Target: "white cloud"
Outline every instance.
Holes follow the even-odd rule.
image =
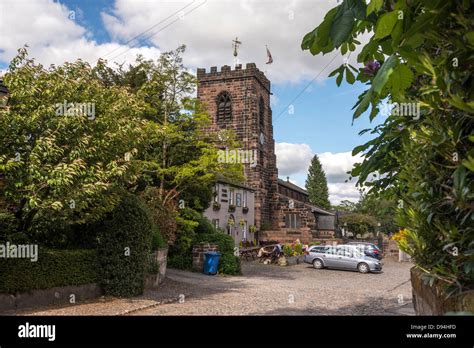
[[[184,56],[184,62],[192,71],[198,67],[208,68],[212,66],[234,65],[232,41],[237,36],[242,43],[239,52],[239,63],[255,62],[266,73],[273,83],[295,83],[305,79],[313,79],[333,57],[334,53],[314,57],[307,51],[302,51],[300,47],[303,36],[319,24],[328,10],[337,5],[337,0],[196,0],[192,1],[148,0],[115,0],[113,8],[108,12],[101,12],[102,23],[114,41],[100,45],[93,38],[93,33],[82,26],[83,8],[70,8],[53,0],[1,0],[0,5],[0,31],[2,35],[0,42],[0,61],[7,62],[15,55],[18,48],[28,43],[30,55],[45,65],[62,63],[80,58],[91,63],[118,47],[127,48],[132,45],[138,46],[122,55],[123,49],[105,57],[120,63],[132,61],[138,52],[149,58],[157,58],[160,52],[174,49],[181,44],[187,44],[187,51]],[[323,81],[332,69],[344,61],[338,52],[337,57],[316,80]],[[265,45],[270,49],[274,60],[273,64],[265,65],[267,59]],[[126,42],[145,32],[139,41]],[[354,52],[349,61],[356,66]],[[75,18],[68,18],[71,10],[75,11]]]
[[[17,54],[17,49],[27,44],[30,56],[45,65],[54,64],[61,64],[67,61],[74,61],[79,58],[94,64],[97,59],[109,52],[121,48],[117,53],[127,50],[127,46],[111,43],[99,44],[90,38],[93,34],[69,17],[70,9],[60,3],[49,0],[1,0],[0,5],[0,30],[2,38],[0,42],[0,61],[8,62]],[[133,61],[138,52],[148,58],[156,58],[160,51],[155,47],[138,47],[127,51],[118,61]],[[82,15],[81,9],[74,9],[78,20]]]
[[[343,200],[358,201],[360,195],[358,190],[355,186],[355,179],[345,182],[350,177],[346,173],[351,170],[354,163],[361,161],[361,156],[352,156],[351,152],[345,152],[337,153],[325,152],[318,155],[327,178],[328,184],[329,197],[332,204],[337,204]],[[286,179],[286,176],[290,176],[290,181],[300,186],[304,187],[310,163],[314,153],[309,145],[305,144],[275,143],[275,149],[277,160],[277,165],[279,172],[279,176]]]
[[[314,57],[307,51],[302,51],[300,46],[303,36],[319,24],[328,10],[337,5],[337,0],[279,0],[265,1],[259,0],[197,0],[188,7],[180,11],[189,1],[179,1],[117,0],[113,10],[102,15],[105,25],[112,37],[126,41],[141,33],[171,15],[171,17],[147,33],[150,37],[150,41],[164,51],[172,50],[180,44],[187,44],[185,63],[190,66],[208,68],[214,65],[233,65],[233,57],[232,40],[237,36],[242,43],[239,52],[239,61],[244,64],[248,62],[255,62],[260,69],[265,71],[273,83],[296,82],[306,78],[313,79],[332,58],[333,54]],[[318,79],[322,80],[326,78],[332,66],[343,63],[343,58],[339,56]],[[264,64],[267,60],[265,45],[268,45],[275,63],[269,65]],[[356,54],[352,54],[350,62],[355,63]]]
[[[277,143],[276,143],[275,146],[275,150],[277,158],[277,164],[279,171],[279,175],[285,176],[289,176],[294,175],[301,172],[306,172],[310,162],[314,154],[310,146],[306,144]]]
[[[352,156],[352,152],[344,152],[338,153],[324,152],[326,153],[317,154],[321,162],[327,178],[329,182],[339,183],[344,182],[349,178],[349,174],[346,173],[351,170],[354,164],[362,161],[362,157],[360,155]]]

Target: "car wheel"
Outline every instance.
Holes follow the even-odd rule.
[[[370,270],[368,264],[361,262],[363,263],[359,263],[357,268],[360,273],[368,273]]]
[[[313,262],[313,267],[316,269],[322,269],[324,266],[321,260],[317,259],[316,258]]]

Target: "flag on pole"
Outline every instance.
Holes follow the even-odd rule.
[[[268,60],[266,63],[267,64],[269,64],[273,63],[273,59],[271,54],[267,46],[266,47],[266,48]]]

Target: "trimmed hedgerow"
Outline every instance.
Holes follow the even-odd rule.
[[[80,285],[85,284],[94,283],[98,281],[98,262],[96,250],[54,250],[44,249],[40,247],[38,251],[38,261],[32,262],[28,259],[0,259],[0,293],[7,293],[11,294],[39,289],[45,289],[60,286]]]
[[[126,297],[136,296],[143,293],[145,278],[147,272],[152,241],[153,227],[151,216],[145,205],[134,195],[126,193],[117,208],[105,218],[101,225],[99,243],[100,284],[107,295]]]

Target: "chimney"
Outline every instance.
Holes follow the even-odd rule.
[[[290,179],[289,181],[290,177],[288,175],[287,178],[287,182],[290,182]]]

